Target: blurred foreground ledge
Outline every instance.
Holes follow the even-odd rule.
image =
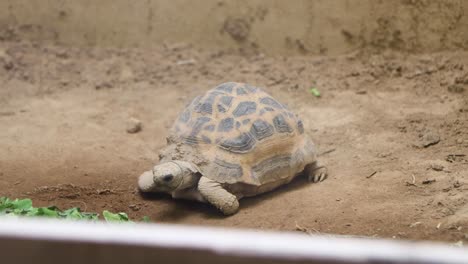
[[[1,263],[31,263],[35,261],[46,263],[160,263],[298,263],[409,263],[415,264],[438,263],[468,263],[468,249],[449,246],[442,244],[371,239],[312,236],[298,233],[261,232],[256,231],[158,224],[111,224],[99,222],[77,222],[62,220],[26,219],[13,219],[5,217],[0,219],[0,245]]]

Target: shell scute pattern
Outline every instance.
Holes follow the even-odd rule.
[[[289,170],[291,162],[293,157],[290,155],[279,155],[268,159],[264,160],[257,164],[252,167],[253,174],[257,177],[260,182],[265,182],[268,180],[280,178],[285,171]],[[263,179],[263,177],[268,177],[268,179]]]
[[[268,96],[260,99],[260,103],[264,104],[265,105],[273,107],[277,109],[281,109],[284,107],[281,104],[269,96]]]
[[[172,131],[173,135],[184,143],[189,144],[196,148],[203,148],[199,152],[209,161],[207,166],[210,176],[221,182],[240,182],[257,185],[281,176],[277,173],[290,173],[291,166],[303,166],[315,158],[314,152],[303,150],[306,142],[303,123],[299,118],[261,89],[240,83],[224,83],[208,91],[205,95],[195,98],[184,110],[175,123]],[[313,155],[312,159],[306,155]]]
[[[244,153],[248,152],[255,146],[256,142],[255,138],[249,133],[242,133],[236,137],[227,139],[221,142],[220,147],[226,150],[236,153]]]
[[[253,123],[250,132],[257,140],[261,140],[268,137],[272,136],[274,132],[274,129],[272,125],[271,125],[267,122],[261,119],[259,119],[254,122]]]
[[[242,95],[247,94],[247,93],[246,89],[242,87],[238,87],[236,90],[237,95]]]
[[[239,104],[233,112],[232,114],[236,117],[238,117],[251,114],[256,112],[257,107],[257,103],[255,102],[249,101],[245,101],[247,102],[243,102],[239,103]]]
[[[217,158],[215,158],[213,162],[213,166],[212,173],[216,173],[218,178],[224,182],[229,183],[234,183],[240,179],[243,175],[243,168],[238,164],[231,163]]]
[[[214,88],[216,90],[223,91],[228,93],[232,93],[233,88],[237,85],[235,82],[227,82],[229,83],[225,83],[221,84]]]
[[[277,132],[282,133],[289,133],[293,131],[293,130],[288,123],[285,118],[283,114],[278,114],[278,115],[274,117],[273,122]]]
[[[234,125],[234,118],[230,117],[222,119],[220,122],[219,122],[217,131],[220,132],[228,132],[233,129]]]
[[[222,96],[220,100],[223,105],[229,107],[231,106],[232,101],[233,97],[231,96]]]

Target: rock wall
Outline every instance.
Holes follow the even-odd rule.
[[[418,53],[446,50],[468,49],[468,1],[458,0],[394,0],[390,1],[378,0],[287,0],[205,0],[201,1],[185,0],[98,0],[1,0],[0,5],[0,39],[18,38],[44,42],[45,41],[68,45],[87,45],[125,47],[140,47],[170,43],[186,42],[203,48],[231,48],[237,50],[256,50],[271,54],[293,55],[306,54],[324,54],[329,55],[345,53],[361,48],[392,49]]]

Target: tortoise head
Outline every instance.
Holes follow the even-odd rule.
[[[176,190],[180,190],[192,187],[196,185],[201,175],[196,166],[188,162],[180,161],[168,161],[154,166],[152,170],[144,172],[139,178],[138,184],[139,188],[142,192],[162,192],[169,193]]]

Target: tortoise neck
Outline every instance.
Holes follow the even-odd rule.
[[[173,160],[169,162],[171,162],[175,164],[181,169],[182,173],[182,180],[178,187],[177,186],[177,190],[181,190],[196,187],[201,176],[201,174],[198,169],[193,163],[189,162],[176,160]]]

